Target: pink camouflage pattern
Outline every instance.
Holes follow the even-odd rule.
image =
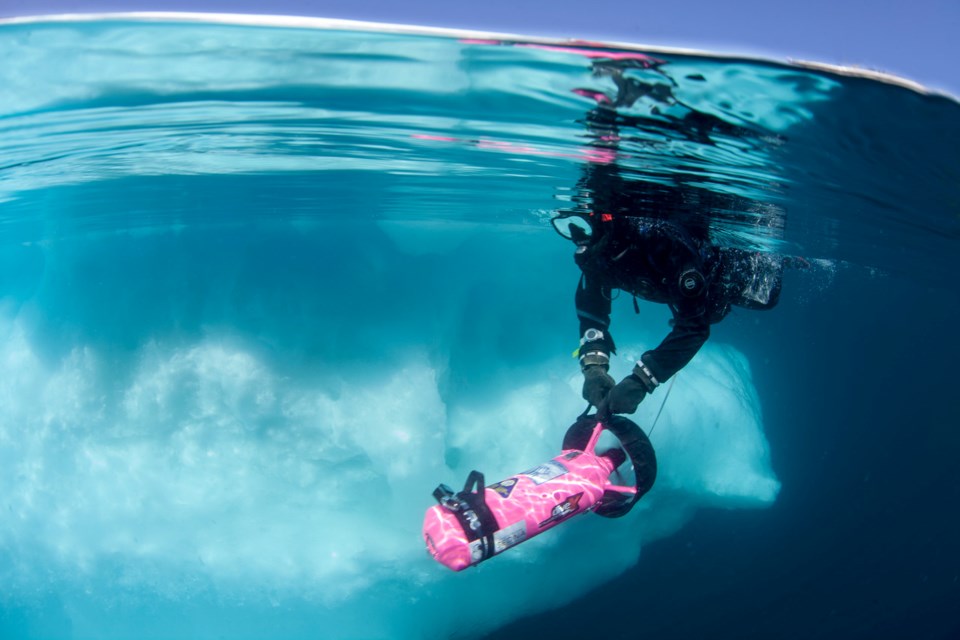
[[[636,488],[611,484],[609,477],[615,466],[609,457],[596,455],[595,446],[603,427],[599,421],[584,451],[566,450],[546,463],[486,487],[484,493],[487,505],[497,522],[497,530],[493,533],[494,555],[535,536],[581,513],[597,508],[606,490],[634,495]],[[469,541],[456,515],[440,504],[429,507],[425,515],[423,531],[427,549],[437,561],[455,571],[460,571],[483,560],[482,541]]]

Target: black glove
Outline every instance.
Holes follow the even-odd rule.
[[[599,406],[604,400],[616,384],[614,380],[607,372],[607,367],[602,365],[590,365],[585,367],[583,371],[584,377],[584,382],[582,392],[582,396],[586,401],[595,406]]]
[[[641,359],[635,366],[632,373],[625,378],[610,391],[607,397],[607,409],[609,413],[634,413],[640,403],[648,392],[652,392],[659,384],[649,367]]]
[[[646,387],[639,377],[632,373],[611,389],[607,398],[607,408],[610,414],[627,413],[635,413],[639,404],[644,398],[647,392]]]

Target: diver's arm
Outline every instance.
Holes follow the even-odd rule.
[[[584,273],[581,277],[577,289],[575,302],[580,325],[581,340],[578,353],[581,370],[584,376],[582,395],[590,404],[599,407],[615,384],[614,380],[609,374],[609,354],[615,352],[615,346],[609,332],[611,305],[609,287],[603,285],[598,276]]]
[[[655,349],[645,352],[641,357],[642,362],[646,365],[653,377],[653,387],[674,375],[690,361],[710,336],[710,327],[706,314],[684,315],[674,312],[674,328]]]
[[[649,371],[641,371],[638,375],[646,379],[648,392],[675,374],[689,362],[710,336],[709,314],[707,314],[707,290],[715,268],[707,263],[699,247],[684,226],[662,224],[656,228],[656,233],[648,236],[649,240],[646,250],[651,253],[658,252],[655,256],[662,270],[659,275],[668,286],[665,293],[674,300],[669,306],[673,315],[672,330],[657,347],[643,354],[641,360]]]
[[[580,335],[582,340],[589,329],[598,330],[603,335],[599,339],[582,342],[580,350],[581,359],[586,352],[599,351],[608,357],[617,350],[609,331],[611,308],[611,291],[609,287],[605,286],[597,276],[584,273],[581,277],[576,290],[575,305],[580,327]]]
[[[680,300],[670,306],[674,318],[673,329],[655,349],[645,352],[627,377],[610,389],[606,397],[606,408],[611,413],[634,413],[647,394],[651,393],[664,381],[674,375],[693,358],[708,338],[710,333],[708,316],[702,300],[704,284],[702,276],[698,278],[693,275],[691,264],[697,264],[691,260],[685,260],[676,265],[671,275],[676,278],[677,285],[695,293],[692,297],[679,292]],[[678,251],[676,256],[685,257]],[[692,282],[692,286],[683,286]],[[697,257],[691,252],[690,257]]]
[[[682,315],[674,311],[675,324],[673,329],[657,348],[643,354],[629,375],[611,388],[606,395],[606,409],[611,413],[634,413],[641,401],[659,385],[689,362],[709,336],[709,324],[704,313]]]

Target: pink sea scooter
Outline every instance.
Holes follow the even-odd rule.
[[[621,416],[599,418],[594,414],[580,417],[566,433],[561,454],[538,466],[486,487],[483,474],[477,471],[471,472],[462,491],[457,493],[442,483],[433,493],[439,503],[426,510],[423,532],[428,551],[437,561],[457,572],[488,559],[569,519],[576,514],[591,511],[609,518],[624,516],[654,484],[657,467],[654,451],[647,436],[635,423]],[[634,486],[623,486],[612,483],[609,477],[628,457],[633,465],[635,480]],[[616,447],[597,455],[595,450],[599,437],[605,428],[619,440],[621,448]]]

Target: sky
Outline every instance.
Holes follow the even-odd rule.
[[[460,0],[259,0],[0,0],[0,17],[66,13],[134,11],[172,11],[254,13],[309,16],[489,31],[523,35],[589,39],[698,49],[731,54],[757,55],[781,60],[796,59],[864,67],[902,76],[938,91],[960,96],[960,44],[956,35],[960,30],[960,0],[809,0],[805,2],[785,2],[781,0],[663,0],[654,3],[649,0],[477,0],[473,3]]]

